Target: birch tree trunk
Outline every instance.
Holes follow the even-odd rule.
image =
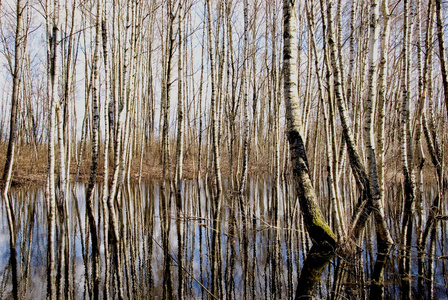
[[[370,295],[372,299],[382,299],[384,295],[384,268],[391,247],[393,243],[392,238],[390,234],[385,220],[380,187],[378,177],[376,158],[373,140],[373,127],[374,105],[376,97],[377,73],[377,60],[378,44],[379,28],[378,24],[379,10],[379,5],[377,0],[372,0],[371,5],[371,22],[370,26],[371,32],[370,38],[369,63],[369,75],[368,79],[369,85],[369,93],[366,102],[366,119],[364,131],[366,144],[367,161],[369,172],[369,179],[371,198],[376,223],[377,239],[378,246],[377,254],[377,258],[372,276],[371,291]]]
[[[182,23],[184,19],[182,3],[182,0],[180,0],[177,10],[178,10],[178,77],[178,81],[177,124],[177,133],[176,156],[176,191],[180,199],[182,186],[182,182],[183,160],[184,126],[184,110],[183,91],[184,87],[183,72],[183,53],[184,41]]]
[[[330,249],[334,249],[336,242],[336,237],[324,220],[323,216],[318,206],[316,193],[311,181],[304,143],[302,139],[302,128],[300,112],[300,105],[297,90],[298,79],[297,72],[297,50],[296,46],[297,30],[296,10],[294,1],[284,0],[283,5],[284,29],[283,63],[284,75],[284,96],[286,108],[287,128],[287,135],[290,147],[290,153],[294,179],[299,198],[300,205],[303,215],[306,227],[312,241],[316,245]]]
[[[209,56],[211,68],[210,70],[211,84],[211,93],[210,108],[211,120],[212,142],[212,150],[214,157],[214,163],[215,183],[217,191],[217,195],[220,195],[222,191],[221,168],[221,162],[219,147],[219,136],[218,111],[218,104],[216,92],[216,74],[215,56],[213,44],[214,44],[214,37],[212,29],[212,22],[211,5],[210,0],[206,0],[208,16],[207,20],[208,34],[208,40]]]
[[[109,223],[111,227],[107,235],[112,245],[111,249],[114,266],[114,272],[116,275],[116,280],[114,280],[114,290],[117,290],[119,300],[124,298],[124,285],[122,272],[121,249],[120,245],[121,241],[118,220],[118,213],[115,204],[118,192],[119,178],[121,164],[120,159],[121,158],[123,122],[122,121],[124,112],[123,108],[124,104],[119,94],[119,85],[115,83],[118,79],[116,74],[118,66],[112,64],[111,77],[111,88],[110,86],[111,101],[108,108],[108,120],[109,128],[105,129],[109,131],[110,139],[113,143],[113,169],[112,180],[108,189],[107,206]],[[106,46],[107,36],[106,28],[102,24],[103,53],[105,68],[105,76],[108,70],[107,50]],[[117,58],[112,54],[112,61]],[[106,81],[109,79],[106,76]],[[113,77],[116,81],[112,80]]]
[[[102,6],[98,9],[101,14],[100,20],[101,24],[101,30],[102,44],[104,68],[105,86],[104,120],[104,151],[103,155],[104,159],[104,173],[102,193],[102,200],[101,198],[103,215],[104,245],[105,265],[104,296],[106,299],[110,298],[110,275],[111,271],[110,264],[110,254],[109,243],[110,233],[109,224],[113,222],[110,218],[110,213],[108,208],[109,186],[109,162],[110,142],[109,106],[111,102],[112,88],[110,84],[112,81],[110,75],[109,67],[107,21],[107,17],[106,6],[102,0],[98,0],[98,5]]]
[[[429,154],[436,171],[438,191],[431,204],[431,207],[424,227],[420,234],[418,244],[420,256],[418,265],[419,269],[419,275],[418,289],[422,292],[422,296],[430,299],[434,299],[434,269],[432,256],[435,250],[434,240],[437,224],[437,217],[440,211],[441,202],[444,185],[443,179],[444,167],[439,138],[436,129],[434,117],[433,102],[433,51],[426,51],[425,65],[423,73],[423,87],[427,89],[427,93],[422,95],[421,104],[422,118],[422,126]],[[437,11],[437,7],[434,13],[434,4],[431,0],[428,4],[428,24],[426,38],[426,47],[430,49],[429,45],[433,44],[433,18],[438,16],[433,16]],[[428,281],[427,294],[424,293],[423,286],[423,280]],[[427,251],[427,246],[429,242],[429,254]],[[426,102],[427,108],[426,113],[424,107]],[[427,260],[426,267],[424,261]],[[425,266],[427,272],[425,275]]]
[[[12,72],[11,112],[10,113],[9,138],[4,169],[2,177],[2,190],[3,194],[7,193],[11,183],[12,171],[14,160],[14,155],[17,136],[18,124],[19,91],[21,87],[22,50],[23,36],[23,14],[24,8],[21,0],[17,0],[16,7],[16,22],[14,46],[14,64]]]
[[[167,42],[166,53],[164,59],[163,73],[162,92],[162,104],[163,122],[162,137],[163,159],[163,187],[165,187],[167,176],[171,185],[171,164],[170,160],[169,137],[169,125],[170,103],[171,79],[172,64],[173,54],[174,56],[175,39],[173,31],[174,24],[174,14],[172,11],[172,5],[171,0],[166,4],[168,5],[167,12],[169,25],[168,23]]]
[[[73,33],[76,22],[75,21],[76,1],[74,1],[71,14],[69,14],[68,5],[66,3],[65,30],[68,36],[61,37],[62,59],[62,78],[63,95],[56,106],[59,155],[59,164],[56,199],[57,203],[58,213],[62,223],[59,227],[58,238],[58,259],[59,263],[57,271],[57,298],[71,299],[71,282],[70,277],[72,266],[70,259],[71,248],[70,239],[70,227],[69,202],[68,200],[69,190],[71,155],[71,132],[69,125],[72,119],[71,101],[72,83],[76,65],[76,56],[74,56],[74,45],[75,37]],[[71,23],[70,27],[68,30],[69,22],[69,18]]]
[[[199,187],[199,182],[201,178],[202,170],[202,136],[203,138],[202,130],[203,126],[202,107],[202,103],[204,75],[204,58],[205,48],[206,26],[207,23],[205,19],[203,22],[202,40],[201,51],[201,70],[200,74],[199,93],[198,99],[199,103],[198,110],[199,125],[198,136],[198,170],[197,177],[198,185]]]
[[[178,296],[180,299],[184,298],[184,287],[183,270],[184,266],[183,243],[183,226],[184,222],[182,213],[183,209],[182,196],[183,177],[182,173],[183,163],[183,159],[184,125],[184,110],[183,99],[184,95],[183,90],[184,90],[183,79],[184,74],[183,67],[183,55],[184,39],[182,23],[184,19],[183,0],[179,0],[178,7],[178,66],[178,87],[177,120],[177,134],[176,157],[176,195],[177,217],[176,223],[177,227],[178,247],[178,253],[177,257],[178,267]]]
[[[58,0],[51,1],[49,0],[46,3],[47,19],[48,57],[48,92],[50,101],[50,105],[48,143],[48,170],[46,192],[48,227],[47,281],[47,299],[56,299],[55,262],[55,240],[56,218],[55,180],[55,144],[56,122],[56,108],[58,96],[57,51],[57,40],[59,33],[59,4]]]
[[[23,14],[24,8],[21,0],[17,0],[16,7],[16,22],[14,48],[14,67],[12,75],[12,84],[11,107],[9,130],[9,138],[5,164],[1,182],[0,185],[2,195],[5,205],[9,231],[10,253],[10,258],[12,282],[12,295],[14,299],[19,299],[19,275],[17,258],[16,239],[17,237],[16,232],[14,207],[8,196],[11,183],[15,151],[15,147],[18,128],[18,120],[19,92],[21,81],[22,47],[22,43],[25,44],[22,34],[23,28]]]
[[[86,208],[90,234],[92,242],[92,255],[93,259],[92,266],[93,288],[93,299],[99,299],[100,269],[99,271],[100,264],[99,242],[97,226],[95,216],[94,196],[95,196],[94,190],[96,182],[98,168],[99,150],[99,92],[100,88],[99,75],[99,57],[101,24],[100,19],[101,9],[100,0],[96,6],[94,41],[94,51],[92,65],[92,100],[91,104],[92,118],[92,135],[91,139],[92,147],[92,161],[89,180],[86,192]]]
[[[413,227],[413,222],[414,200],[415,196],[414,191],[413,164],[410,133],[410,113],[409,109],[410,89],[410,66],[409,49],[411,36],[411,28],[409,20],[409,2],[406,0],[404,2],[404,35],[405,39],[403,45],[403,61],[402,76],[403,80],[402,89],[402,104],[400,145],[402,164],[404,176],[404,186],[405,200],[403,210],[401,241],[401,248],[400,270],[402,294],[402,299],[411,299],[411,272],[410,267],[412,235]]]
[[[425,161],[425,157],[421,140],[421,134],[424,133],[431,156],[432,158],[432,140],[428,131],[428,126],[425,108],[426,99],[432,99],[432,55],[433,51],[426,51],[423,67],[419,76],[423,77],[419,81],[419,86],[421,83],[421,89],[419,89],[419,100],[418,105],[419,115],[417,123],[416,141],[417,145],[417,171],[416,200],[416,208],[419,216],[417,220],[416,231],[416,241],[418,252],[418,271],[417,290],[422,300],[425,296],[425,289],[424,284],[426,277],[424,269],[426,248],[426,241],[422,239],[425,231],[423,223],[423,210],[424,206],[423,197],[423,168]],[[425,48],[430,49],[429,45],[433,43],[433,32],[434,26],[432,25],[433,17],[433,4],[431,0],[428,5]],[[419,0],[418,14],[419,46],[421,45],[421,25],[422,21],[421,14],[421,4]],[[419,55],[418,60],[419,66],[421,66],[422,57]]]
[[[279,49],[277,41],[277,13],[276,2],[273,2],[269,7],[272,14],[272,20],[270,25],[272,44],[272,50],[271,69],[268,74],[270,81],[268,88],[269,97],[270,99],[269,104],[271,113],[269,119],[269,131],[273,131],[268,140],[270,145],[266,151],[270,151],[269,156],[272,161],[271,168],[272,166],[272,194],[269,212],[271,219],[272,225],[277,227],[280,226],[280,219],[279,217],[281,193],[280,158],[280,146],[281,142],[280,135],[280,109],[281,97],[280,82],[278,74],[279,64],[277,53]],[[269,246],[270,256],[269,262],[271,270],[270,289],[272,298],[282,298],[279,282],[279,275],[280,271],[279,264],[279,253],[280,245],[278,232],[274,231],[269,237],[272,241]],[[293,294],[292,289],[289,293]],[[296,89],[297,95],[298,90]]]
[[[388,67],[388,50],[389,46],[390,24],[389,26],[390,15],[388,5],[388,0],[383,0],[382,8],[383,20],[384,18],[383,31],[381,37],[381,57],[379,65],[378,85],[377,122],[377,158],[378,178],[382,200],[384,202],[384,188],[385,184],[384,173],[384,157],[385,153],[384,148],[384,133],[385,127],[384,123],[385,115],[385,104],[386,94],[387,76],[386,72]]]
[[[314,31],[315,29],[314,20],[313,7],[310,8],[308,2],[306,2],[306,6],[309,25],[309,31],[314,57],[320,102],[322,109],[324,121],[325,132],[325,136],[327,147],[327,158],[328,178],[330,193],[330,198],[336,210],[336,225],[337,231],[341,237],[345,237],[347,233],[341,202],[338,196],[336,178],[334,177],[336,170],[335,171],[336,165],[332,162],[336,154],[334,145],[330,136],[331,129],[335,127],[330,125],[330,121],[327,113],[324,98],[324,89],[320,72],[320,65]],[[334,118],[334,114],[330,113],[330,118]],[[331,102],[329,106],[332,106]]]
[[[440,66],[441,67],[442,83],[444,91],[444,99],[446,112],[448,117],[448,73],[446,61],[446,52],[444,44],[443,19],[442,13],[441,0],[435,0],[436,11],[437,17],[437,34],[439,50]]]
[[[247,77],[248,63],[248,36],[249,32],[248,17],[248,5],[247,0],[245,0],[243,9],[244,13],[244,30],[243,63],[241,79],[241,87],[243,96],[243,100],[242,115],[243,121],[242,128],[243,126],[242,147],[242,155],[243,155],[241,176],[239,186],[239,193],[242,194],[246,187],[248,162],[248,154],[249,132],[248,107],[248,81]]]
[[[65,257],[65,263],[63,264],[65,281],[64,292],[64,298],[71,300],[73,292],[73,281],[71,276],[73,272],[73,265],[71,261],[71,255],[72,249],[71,242],[71,230],[69,196],[69,186],[71,170],[72,154],[73,149],[71,145],[75,145],[75,150],[77,144],[76,131],[69,127],[74,125],[76,119],[75,108],[75,104],[72,97],[75,89],[75,80],[77,56],[76,37],[74,33],[77,22],[76,19],[76,0],[73,0],[71,15],[68,14],[68,10],[69,4],[66,3],[67,16],[66,17],[67,23],[71,22],[68,32],[68,40],[66,64],[64,78],[64,109],[63,113],[64,117],[63,129],[64,135],[64,141],[66,145],[65,154],[66,158],[65,162],[66,166],[65,184],[61,187],[65,189],[64,198],[64,215],[65,245],[64,249]]]
[[[218,109],[219,103],[216,88],[216,73],[214,44],[215,38],[213,33],[212,20],[213,16],[212,13],[210,0],[206,0],[207,18],[208,44],[210,64],[211,90],[210,109],[211,131],[214,177],[216,193],[214,196],[214,202],[212,206],[213,210],[213,223],[211,253],[212,293],[220,299],[221,291],[221,284],[219,275],[219,271],[221,259],[220,249],[218,249],[220,236],[220,228],[222,192],[222,186],[220,160],[221,161],[219,146],[219,126]]]
[[[345,103],[342,97],[342,88],[339,67],[337,61],[337,53],[332,17],[332,3],[330,0],[327,5],[328,31],[328,41],[330,54],[330,58],[333,70],[334,90],[335,98],[338,107],[342,128],[344,140],[346,144],[352,170],[361,194],[357,206],[353,215],[351,228],[349,230],[349,235],[356,241],[358,241],[363,230],[366,222],[371,212],[371,203],[369,197],[369,180],[367,172],[359,154],[357,148],[350,125]]]

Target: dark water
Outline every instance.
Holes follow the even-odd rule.
[[[278,191],[264,178],[250,180],[250,188],[244,197],[240,198],[227,187],[221,199],[221,214],[218,222],[214,222],[218,199],[214,195],[214,188],[204,182],[186,181],[183,187],[181,212],[176,206],[176,199],[170,188],[162,189],[159,183],[132,184],[124,185],[120,200],[116,204],[120,235],[123,281],[122,285],[125,298],[155,299],[169,298],[204,299],[222,298],[231,299],[290,299],[294,297],[300,272],[311,243],[305,232],[294,192],[290,184],[282,183]],[[11,194],[16,219],[19,296],[29,299],[42,299],[46,296],[47,236],[47,220],[44,187],[13,188]],[[84,184],[73,186],[69,202],[69,264],[66,259],[62,264],[69,267],[68,282],[63,280],[57,282],[63,298],[82,299],[92,297],[92,247],[87,226]],[[369,280],[376,257],[375,233],[369,221],[357,254],[349,261],[339,257],[334,258],[326,267],[315,294],[317,298],[328,298],[335,295],[354,299],[367,297],[369,290]],[[412,283],[413,295],[417,295],[417,280],[420,275],[426,294],[430,285],[429,279],[425,278],[430,271],[434,271],[434,296],[438,299],[447,298],[447,221],[440,221],[435,237],[435,256],[429,256],[429,249],[424,249],[424,274],[418,274],[417,257],[423,253],[411,248],[412,258]],[[386,214],[395,243],[386,266],[385,291],[386,298],[400,298],[400,277],[398,269],[400,234],[401,187],[390,187],[387,192],[389,199],[397,199],[386,204]],[[9,230],[4,206],[2,201],[0,228],[0,299],[12,297]],[[100,296],[105,295],[106,279],[109,283],[109,298],[117,297],[116,279],[111,258],[109,277],[106,273],[103,221],[104,217],[97,193],[95,216],[101,242],[100,285]],[[423,204],[423,210],[415,216],[415,224],[424,224],[428,214],[427,204]],[[62,225],[58,218],[56,254],[62,245],[60,237]],[[424,198],[429,200],[435,197],[433,189],[427,186]],[[330,205],[323,201],[324,215],[331,216]],[[342,267],[348,276],[338,277]],[[352,209],[348,203],[345,207],[346,213]],[[246,214],[241,215],[241,204]],[[55,268],[61,260],[58,255]]]

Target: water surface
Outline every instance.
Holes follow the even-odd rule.
[[[163,190],[159,182],[149,182],[139,185],[126,183],[116,204],[119,225],[123,291],[125,298],[143,298],[160,299],[164,298],[209,299],[217,298],[236,299],[293,299],[299,275],[311,243],[305,232],[294,190],[289,183],[282,183],[278,190],[265,178],[251,178],[247,195],[240,197],[226,185],[221,201],[219,220],[215,220],[218,200],[212,186],[206,182],[186,181],[182,189],[181,210],[176,205],[176,197],[169,186]],[[32,186],[12,189],[11,195],[16,218],[19,279],[19,294],[28,299],[44,298],[46,294],[47,250],[47,220],[44,186]],[[57,252],[58,288],[63,298],[83,299],[92,297],[92,249],[86,216],[85,185],[73,185],[69,200],[69,233],[64,232],[61,217],[57,219]],[[316,296],[321,299],[336,295],[353,298],[364,298],[368,293],[369,281],[376,255],[375,234],[369,222],[358,252],[350,262],[338,256],[328,264],[317,287]],[[424,252],[425,273],[434,271],[434,291],[436,298],[447,298],[447,230],[445,221],[438,226],[435,238],[435,257],[427,255],[429,250]],[[117,270],[112,254],[106,264],[104,217],[99,195],[97,191],[95,215],[100,239],[100,296],[117,297]],[[398,270],[398,247],[400,239],[400,207],[395,203],[386,203],[386,213],[395,243],[386,270],[385,294],[387,298],[398,298],[400,293],[400,278]],[[10,250],[9,231],[3,203],[2,205],[0,227],[0,299],[11,297],[11,269],[9,263]],[[415,247],[412,251],[412,285],[417,294],[418,258],[421,253]],[[387,194],[400,199],[400,187],[389,187]],[[330,205],[323,200],[321,204],[327,217],[331,216]],[[421,222],[416,224],[424,224],[428,213],[424,203]],[[435,192],[428,186],[424,197],[431,199]],[[427,280],[422,280],[424,290],[427,294],[430,285]],[[108,244],[109,254],[114,252],[109,234]],[[346,272],[344,276],[339,276],[342,267]],[[63,254],[62,248],[67,249],[69,256]],[[347,216],[351,207],[346,204]],[[63,275],[67,265],[68,275]],[[101,185],[95,189],[101,192]]]

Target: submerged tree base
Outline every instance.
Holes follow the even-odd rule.
[[[322,275],[326,268],[326,267],[335,256],[334,248],[326,246],[320,246],[314,245],[308,253],[302,269],[301,274],[297,286],[295,299],[312,299],[317,285],[320,281]]]

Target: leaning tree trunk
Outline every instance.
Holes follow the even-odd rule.
[[[311,181],[304,143],[302,136],[301,112],[297,88],[298,81],[296,38],[297,40],[297,22],[296,10],[294,1],[284,0],[283,5],[284,29],[283,65],[284,71],[284,96],[286,108],[287,128],[287,135],[290,147],[291,160],[293,171],[293,175],[306,227],[311,239],[315,245],[332,248],[336,246],[336,238],[330,228],[326,223],[317,203],[317,197]]]
[[[309,31],[314,57],[318,87],[320,102],[321,107],[322,105],[322,113],[324,121],[325,131],[325,138],[327,146],[327,165],[328,175],[327,179],[329,187],[330,198],[336,210],[336,228],[340,236],[345,237],[347,233],[344,218],[342,205],[337,188],[337,177],[335,176],[336,172],[335,168],[338,167],[333,163],[336,158],[334,140],[330,136],[331,132],[335,132],[330,128],[334,129],[334,122],[330,122],[334,117],[333,110],[331,109],[332,103],[329,104],[330,110],[330,116],[328,116],[324,99],[324,88],[320,72],[320,65],[317,48],[317,45],[315,37],[315,26],[313,10],[313,5],[310,9],[308,1],[306,7],[309,26]]]
[[[368,168],[365,167],[357,149],[351,129],[349,125],[349,121],[345,103],[342,97],[341,77],[336,55],[337,51],[335,42],[332,15],[332,8],[333,4],[329,0],[327,10],[330,52],[334,76],[334,88],[340,116],[344,139],[347,145],[347,150],[349,155],[351,167],[361,193],[360,200],[354,214],[349,235],[356,242],[358,242],[368,217],[373,210],[375,214],[375,220],[378,240],[381,245],[381,249],[379,249],[375,268],[372,275],[373,289],[371,297],[377,295],[381,296],[382,289],[374,289],[381,286],[384,265],[388,250],[392,244],[392,240],[384,217],[384,213],[381,201],[381,195],[376,164],[375,153],[373,146],[373,137],[372,124],[373,116],[372,103],[375,99],[376,95],[376,71],[378,28],[377,22],[378,18],[378,1],[372,1],[372,18],[371,25],[372,33],[370,51],[369,94],[366,104],[367,110],[367,120],[365,128],[366,143],[368,163]]]

